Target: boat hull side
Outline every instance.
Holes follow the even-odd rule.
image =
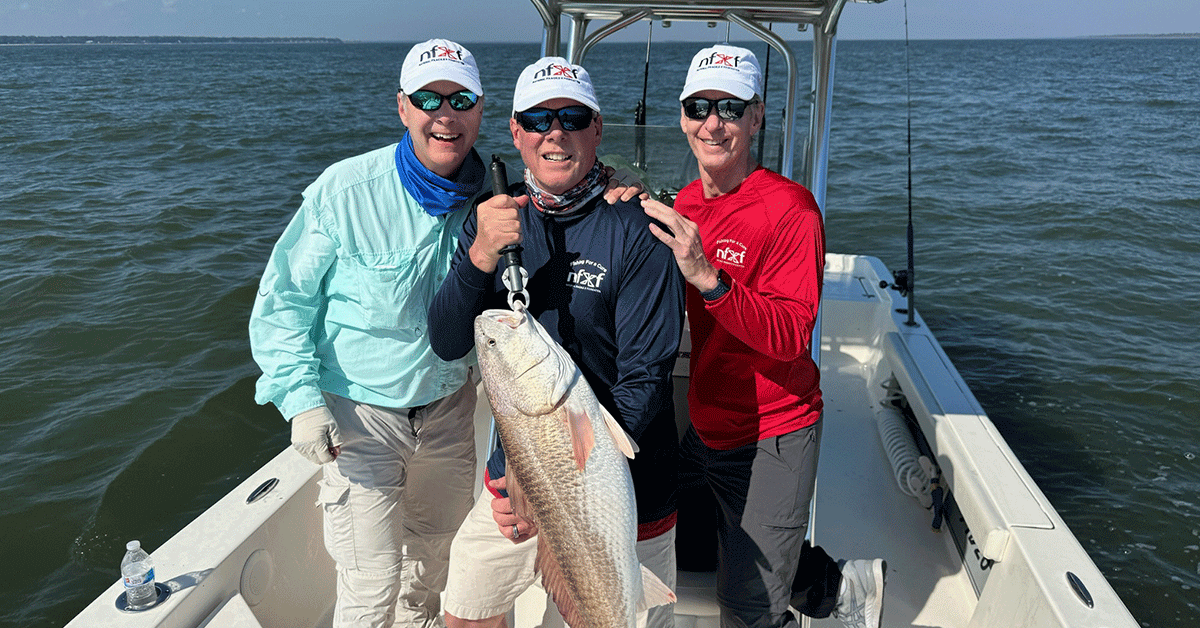
[[[247,608],[262,628],[327,626],[334,598],[335,570],[323,546],[320,511],[316,504],[320,469],[288,447],[152,553],[159,581],[173,590],[160,607],[134,613],[119,611],[115,600],[124,590],[118,580],[69,623],[68,628],[177,628],[199,626],[246,625],[249,619],[244,612]],[[271,478],[278,478],[278,484],[254,503],[245,503],[251,492]]]

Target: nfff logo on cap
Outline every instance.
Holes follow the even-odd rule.
[[[575,67],[565,64],[551,62],[541,69],[536,70],[532,76],[532,81],[536,82],[541,80],[560,77],[564,77],[570,79],[578,80],[580,72],[584,70],[580,67]]]
[[[454,82],[478,95],[483,94],[476,63],[472,54],[464,47],[454,42],[443,39],[433,39],[413,46],[406,57],[402,67],[400,88],[407,94],[419,90],[431,83],[441,80]]]
[[[418,60],[419,64],[440,60],[462,61],[464,56],[462,49],[435,44],[426,51],[420,53]]]
[[[693,58],[687,76],[684,89],[680,96],[680,101],[700,91],[712,90],[725,92],[748,101],[761,92],[761,75],[756,57],[752,51],[740,47],[724,45],[716,45],[699,51]]]
[[[558,98],[570,99],[586,106],[597,112],[600,110],[589,74],[582,66],[569,63],[566,59],[559,57],[545,57],[528,66],[521,72],[514,91],[513,112],[524,111],[541,103]]]

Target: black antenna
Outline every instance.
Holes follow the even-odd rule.
[[[649,20],[649,26],[647,40],[642,99],[637,103],[635,111],[635,154],[634,165],[643,170],[647,169],[645,128],[646,122],[648,77],[650,58],[651,39],[653,24],[653,20]]]

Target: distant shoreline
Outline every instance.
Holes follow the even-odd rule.
[[[0,45],[56,45],[114,44],[214,44],[265,43],[305,43],[338,44],[343,43],[342,39],[319,37],[206,37],[184,36],[0,36]]]
[[[1107,38],[1200,38],[1200,33],[1171,33],[1169,34],[1138,34],[1116,35],[1106,35],[1086,36],[1083,38],[1098,38],[1102,39]]]

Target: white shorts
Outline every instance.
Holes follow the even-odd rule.
[[[454,538],[451,548],[449,571],[445,590],[442,596],[442,610],[460,619],[477,620],[503,615],[512,610],[516,601],[537,579],[534,569],[538,543],[536,537],[529,537],[521,543],[514,543],[502,534],[492,516],[491,503],[494,496],[485,488]],[[636,551],[639,561],[673,590],[676,586],[675,531],[673,527],[661,535],[637,542]],[[555,606],[538,584],[539,603],[527,612],[522,603],[517,622],[509,628],[527,628],[532,625],[548,628],[562,627],[564,623]],[[647,618],[645,613],[639,614],[638,625],[653,628],[671,628],[674,624],[674,612],[671,604],[651,609]],[[531,613],[540,613],[544,606],[542,617],[527,621],[521,619]]]

